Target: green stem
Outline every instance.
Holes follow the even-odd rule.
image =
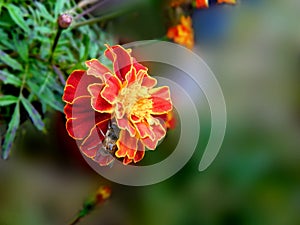
[[[106,20],[111,19],[115,17],[120,15],[122,13],[118,12],[114,12],[114,13],[109,14],[99,17],[88,20],[81,22],[76,23],[72,28],[73,29],[75,29],[79,27],[92,24],[97,22],[101,22]]]
[[[58,41],[61,35],[62,31],[62,30],[59,26],[53,43],[51,50],[51,54],[49,60],[50,65],[52,62],[53,54],[55,50],[58,43]]]

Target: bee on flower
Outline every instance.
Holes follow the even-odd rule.
[[[163,139],[167,130],[172,125],[170,114],[173,107],[170,95],[169,87],[165,86],[160,87],[156,87],[157,81],[148,74],[148,68],[137,62],[135,58],[131,56],[131,49],[124,49],[121,45],[111,46],[106,45],[107,49],[104,54],[113,64],[113,69],[110,69],[95,59],[90,60],[86,62],[87,70],[76,70],[71,73],[66,83],[63,98],[66,104],[64,110],[67,119],[66,128],[70,136],[78,141],[80,149],[85,155],[102,165],[108,165],[112,162],[114,158],[122,158],[123,164],[136,163],[143,159],[145,152],[145,148],[153,150],[157,147],[159,141]],[[118,127],[118,139],[114,138],[107,141],[107,134],[113,132],[110,127],[112,118]],[[108,154],[98,154],[103,147],[103,143],[110,143],[113,150],[107,152]]]

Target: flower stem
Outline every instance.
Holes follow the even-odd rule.
[[[109,1],[105,0],[102,0],[104,1],[101,1],[97,3],[91,7],[87,9],[80,14],[75,17],[75,19],[78,19],[89,13],[90,13],[101,6],[107,2]]]
[[[98,17],[88,20],[81,22],[76,23],[72,28],[73,29],[75,29],[81,26],[93,24],[94,23],[103,21],[114,18],[115,17],[120,15],[120,12],[113,12],[115,13],[111,13],[100,17]]]
[[[92,196],[83,203],[83,207],[69,225],[73,225],[77,224],[80,220],[94,210],[97,205],[102,204],[109,198],[111,194],[111,190],[110,187],[105,186],[101,186]]]
[[[58,28],[53,44],[51,50],[51,54],[49,60],[50,65],[52,62],[53,54],[55,50],[58,43],[58,41],[61,35],[63,29],[59,27]]]

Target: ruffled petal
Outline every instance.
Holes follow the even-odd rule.
[[[145,147],[139,140],[136,153],[134,159],[132,160],[136,163],[143,159],[143,158],[145,154]]]
[[[101,96],[107,101],[112,104],[116,101],[115,100],[117,97],[121,88],[121,84],[119,79],[117,77],[113,76],[110,74],[106,74],[105,77],[105,85],[102,91],[101,92]]]
[[[127,118],[122,118],[120,119],[116,119],[118,127],[122,129],[127,130],[132,137],[135,136],[136,132],[135,128],[134,127]]]
[[[110,114],[106,114],[95,112],[92,108],[90,104],[90,97],[88,96],[83,96],[75,99],[73,104],[66,104],[64,110],[67,120],[66,124],[66,128],[70,136],[77,140],[81,140],[89,135],[89,134],[91,130],[95,125],[103,120],[106,120],[109,116],[110,118]]]
[[[103,146],[102,141],[106,132],[108,128],[108,124],[111,117],[111,115],[109,114],[99,114],[101,115],[101,121],[99,116],[98,118],[98,123],[94,124],[95,125],[91,128],[90,132],[83,141],[80,146],[81,151],[87,156],[91,158],[95,156],[97,151]]]
[[[92,84],[88,86],[88,90],[91,96],[91,104],[94,110],[95,110],[101,113],[112,113],[113,111],[113,106],[103,98],[100,94],[101,90],[102,90],[104,85],[102,84]]]
[[[154,88],[149,90],[149,94],[153,97],[158,97],[164,99],[170,99],[170,91],[169,87],[165,86],[161,86],[163,87]]]
[[[136,70],[136,72],[140,72],[138,71],[140,70],[148,71],[148,68],[137,62],[135,58],[133,57],[132,56],[133,62],[133,66]]]
[[[106,73],[111,73],[111,71],[105,66],[96,59],[91,59],[93,60],[86,61],[86,63],[85,63],[88,68],[87,70],[87,74],[90,75],[94,76],[102,80],[103,82],[103,75]]]
[[[117,145],[118,149],[115,153],[116,157],[121,158],[126,156],[130,159],[133,159],[137,150],[137,146],[138,140],[136,137],[131,137],[128,131],[124,130],[121,130],[119,136],[119,140],[118,138]]]
[[[152,125],[151,127],[148,123],[144,122],[137,122],[139,123],[135,123],[136,128],[140,136],[140,138],[144,138],[148,137],[152,140],[154,140],[155,136],[155,134],[152,129]]]
[[[126,165],[130,164],[133,160],[128,158],[126,155],[123,160],[123,164]]]
[[[66,87],[65,85],[64,93],[62,99],[67,103],[68,103],[72,104],[75,98],[78,97],[82,96],[89,95],[88,91],[87,90],[87,86],[92,83],[97,83],[101,82],[100,80],[94,77],[88,76],[86,75],[85,71],[81,70],[74,70],[68,78],[66,82]]]
[[[167,112],[171,110],[172,110],[172,104],[170,100],[166,100],[158,97],[153,97],[149,98],[152,100],[152,105],[151,114],[162,114]]]
[[[161,122],[164,128],[165,127],[167,129],[174,129],[176,126],[176,120],[175,115],[173,111],[173,110],[167,113],[158,115],[154,115],[153,117],[159,119]]]
[[[155,149],[159,141],[165,136],[166,132],[166,131],[161,124],[157,124],[159,125],[153,125],[152,127],[154,134],[155,132],[155,136],[154,140],[152,140],[148,137],[141,139],[143,145],[145,145],[148,149],[153,150]]]
[[[107,166],[111,164],[115,159],[111,154],[107,153],[104,152],[103,149],[99,149],[96,154],[94,158],[92,159],[96,162],[101,166]]]
[[[125,77],[128,72],[132,69],[132,66],[133,62],[129,52],[125,50],[122,46],[119,45],[111,46],[106,45],[107,49],[105,52],[105,56],[113,62],[114,71],[116,75],[120,80],[122,83],[125,79]]]

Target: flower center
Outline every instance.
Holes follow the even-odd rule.
[[[140,86],[142,85],[138,83],[134,83],[128,87],[122,89],[118,96],[118,102],[120,102],[123,106],[124,113],[128,114],[128,115],[133,111],[137,112],[138,111],[139,111],[144,103],[138,101],[147,99],[144,99],[150,96],[148,93],[148,88],[146,87]],[[132,109],[135,108],[135,110]]]
[[[145,121],[149,123],[149,125],[153,125],[154,121],[153,122],[152,117],[150,114],[151,110],[153,106],[152,104],[153,104],[151,100],[143,98],[143,99],[138,100],[134,105],[131,110],[130,114],[140,119],[140,120]]]

